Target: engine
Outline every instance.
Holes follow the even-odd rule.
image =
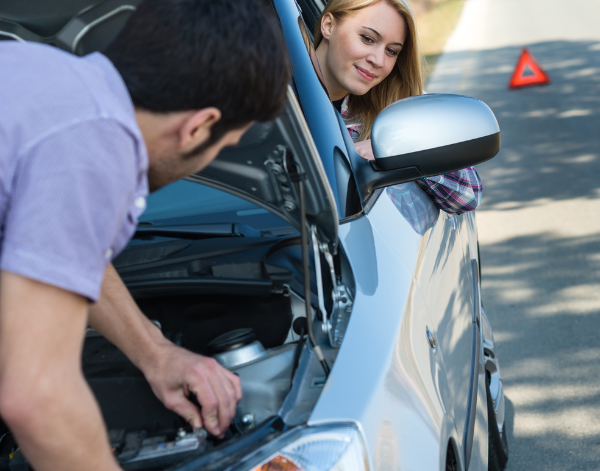
[[[252,301],[246,304],[245,315],[219,312],[220,321],[216,322],[207,305],[195,306],[192,300],[174,313],[173,304],[169,304],[169,314],[161,315],[160,301],[154,300],[152,307],[144,309],[164,335],[176,343],[199,353],[212,356],[223,366],[240,376],[244,397],[238,405],[237,414],[223,440],[209,436],[205,430],[195,431],[178,415],[166,409],[155,396],[143,375],[119,350],[92,329],[88,329],[83,356],[84,374],[100,405],[108,429],[113,450],[124,469],[162,469],[166,464],[200,455],[236,437],[246,434],[269,419],[277,415],[290,389],[298,345],[291,333],[292,307],[289,297],[274,298],[269,310],[265,309],[264,302],[252,307]],[[249,326],[219,333],[235,325]],[[260,310],[261,315],[254,315],[253,310]],[[211,332],[213,339],[206,341]],[[273,306],[279,308],[276,315]],[[236,322],[227,322],[228,318]]]

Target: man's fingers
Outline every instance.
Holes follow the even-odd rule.
[[[224,435],[235,413],[234,398],[234,393],[233,389],[223,374],[223,369],[219,364],[213,375],[208,378],[212,388],[218,400],[218,418],[219,428]]]
[[[201,406],[202,419],[205,427],[212,435],[219,436],[223,433],[219,425],[219,409],[220,403],[219,398],[222,394],[222,388],[218,387],[219,381],[214,379],[219,376],[217,369],[221,366],[213,359],[205,358],[201,365],[197,365],[202,367],[202,371],[198,371],[198,373],[190,382],[189,386],[190,390],[196,394],[197,399]]]
[[[212,374],[207,374],[204,384],[208,383],[213,394],[217,398],[216,417],[218,424],[218,428],[221,433],[215,435],[223,436],[236,414],[237,404],[242,397],[242,392],[241,383],[239,377],[220,365],[214,360],[207,361],[211,367],[210,372]],[[213,414],[214,408],[206,412],[202,400],[198,398],[202,408],[202,414],[205,425],[208,421],[216,420]]]
[[[196,406],[185,397],[182,393],[178,392],[179,393],[174,393],[167,397],[164,403],[166,407],[184,418],[192,427],[201,428],[203,423],[200,411]]]
[[[212,389],[211,385],[206,382],[194,391],[201,406],[201,412],[202,420],[207,431],[213,435],[218,436],[222,435],[219,427],[218,412],[218,400]]]
[[[231,421],[235,417],[237,404],[242,396],[241,384],[238,376],[219,365],[216,360],[198,355],[177,347],[172,347],[170,361],[164,363],[158,370],[147,373],[151,385],[155,393],[164,403],[167,408],[182,416],[194,427],[205,427],[208,432],[215,436],[223,437]],[[194,393],[200,405],[200,409],[187,399],[188,393]],[[176,368],[168,368],[169,365],[176,365]]]
[[[237,394],[233,384],[229,377],[228,371],[224,369],[221,372],[221,381],[224,389],[227,395],[227,416],[220,417],[220,421],[226,421],[226,426],[228,426],[232,419],[235,417],[237,404],[236,394]]]
[[[241,380],[240,380],[239,376],[227,370],[225,370],[227,374],[227,376],[233,387],[235,391],[235,397],[236,403],[240,401],[242,399],[243,395],[241,384]]]

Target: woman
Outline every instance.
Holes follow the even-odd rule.
[[[369,160],[374,159],[370,139],[371,128],[376,117],[383,108],[398,100],[423,93],[423,67],[419,50],[414,19],[408,6],[401,0],[332,0],[327,5],[316,27],[314,44],[324,80],[334,105],[341,114],[361,156]],[[482,187],[480,178],[475,168],[471,167],[456,172],[424,179],[417,182],[432,198],[438,207],[448,213],[458,214],[476,209],[481,199]]]

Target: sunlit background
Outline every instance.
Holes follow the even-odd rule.
[[[478,167],[484,183],[483,205],[477,212],[483,271],[483,302],[496,333],[506,394],[510,456],[507,470],[600,470],[600,241],[600,0],[410,0],[419,25],[421,46],[430,64],[426,91],[463,94],[478,98],[489,104],[497,116],[502,132],[502,149],[498,157]],[[528,48],[553,81],[550,85],[511,90],[507,86],[523,47]]]

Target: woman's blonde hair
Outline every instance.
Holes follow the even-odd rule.
[[[348,15],[381,1],[385,1],[391,6],[404,18],[407,28],[407,36],[394,68],[390,74],[380,83],[361,96],[351,94],[348,105],[348,111],[356,122],[361,125],[358,140],[369,139],[373,123],[377,115],[388,105],[398,100],[423,93],[423,60],[420,54],[415,22],[411,9],[401,0],[330,0],[315,28],[314,41],[314,47],[317,49],[323,38],[321,31],[321,22],[324,15],[330,12],[339,23]]]

